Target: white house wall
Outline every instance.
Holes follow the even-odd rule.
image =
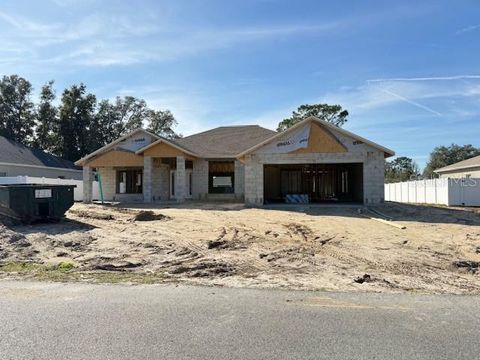
[[[64,169],[58,168],[29,166],[25,166],[14,164],[9,164],[7,165],[0,165],[0,174],[3,176],[28,176],[37,177],[56,178],[61,177],[67,179],[83,180],[82,170]]]
[[[465,169],[459,170],[442,173],[440,175],[441,178],[464,178],[468,177],[473,178],[480,178],[480,167],[475,167],[477,168]]]

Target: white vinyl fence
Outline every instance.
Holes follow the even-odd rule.
[[[395,183],[385,184],[385,200],[390,201],[406,203],[416,203],[441,204],[451,206],[480,206],[480,178],[438,178],[440,179],[419,180]]]
[[[77,185],[74,189],[74,201],[83,201],[83,181],[81,180],[50,178],[41,177],[19,176],[15,177],[0,177],[0,185],[5,184],[39,184],[62,185]],[[98,182],[94,180],[93,185],[93,199],[96,200],[100,199],[100,194]]]

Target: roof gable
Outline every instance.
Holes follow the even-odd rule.
[[[114,148],[119,148],[126,151],[134,152],[141,148],[146,146],[155,140],[160,138],[160,137],[141,128],[138,128],[114,141],[91,153],[76,161],[75,164],[82,166],[89,160],[94,157],[107,151]]]
[[[353,145],[356,146],[361,145],[364,147],[369,146],[385,153],[385,157],[393,156],[395,153],[391,150],[339,127],[336,126],[326,121],[319,119],[316,117],[309,117],[286,130],[273,136],[266,140],[255,145],[239,154],[238,157],[242,157],[248,154],[256,151],[270,143],[286,138],[293,133],[307,124],[313,122],[323,127],[329,131],[346,146],[349,151],[355,148],[349,145]],[[354,140],[352,141],[341,141],[343,139],[348,139]],[[359,150],[358,146],[355,150]]]
[[[292,153],[342,153],[348,151],[347,147],[329,130],[319,125],[318,123],[312,122],[311,124],[309,141],[307,147],[298,149],[293,151]]]
[[[172,157],[179,156],[184,154],[189,155],[196,157],[198,155],[176,143],[175,140],[171,140],[164,138],[159,138],[159,139],[148,145],[136,151],[136,154],[143,154],[149,156],[159,156],[163,154],[166,155],[163,157]]]

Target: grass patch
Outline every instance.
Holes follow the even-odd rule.
[[[8,262],[10,263],[1,264],[0,267],[0,272],[15,273],[25,273],[41,271],[46,269],[46,266],[43,264],[34,263],[26,262]]]
[[[13,262],[0,264],[0,273],[20,276],[26,278],[44,281],[67,282],[82,282],[105,283],[117,284],[120,283],[149,284],[162,283],[170,280],[164,273],[158,273],[154,274],[150,273],[130,272],[100,271],[85,271],[77,270],[75,264],[69,260],[58,264],[44,264],[25,262]]]
[[[67,271],[72,270],[74,267],[75,269],[75,264],[73,262],[69,261],[63,261],[57,265],[57,270],[64,272]]]

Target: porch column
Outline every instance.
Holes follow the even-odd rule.
[[[153,160],[151,156],[144,156],[143,180],[143,192],[144,202],[148,203],[152,201],[152,176]]]
[[[84,166],[83,169],[83,202],[86,203],[91,203],[92,201],[92,196],[93,180],[94,176],[93,173],[93,169],[89,166]]]
[[[181,202],[185,200],[186,188],[186,179],[185,162],[185,158],[182,156],[177,156],[176,159],[176,175],[175,182],[176,180],[175,195],[178,202]]]

